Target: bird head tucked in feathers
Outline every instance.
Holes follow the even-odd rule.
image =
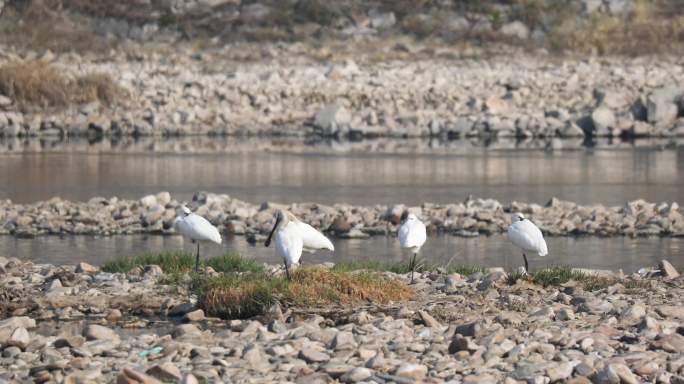
[[[514,223],[516,222],[525,220],[525,216],[521,213],[515,213],[511,215],[512,219],[513,224]]]
[[[181,209],[183,216],[187,216],[192,213],[191,210],[184,205],[180,207],[182,208]]]

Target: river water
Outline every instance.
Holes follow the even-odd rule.
[[[244,150],[259,145],[225,139],[222,147],[213,141],[162,146],[163,151],[154,150],[161,145],[149,144],[116,148],[61,145],[57,149],[0,151],[0,197],[20,203],[34,202],[57,196],[73,200],[86,200],[96,196],[114,196],[136,199],[146,194],[169,190],[175,199],[189,199],[194,192],[201,190],[223,193],[254,203],[266,201],[289,202],[349,203],[366,205],[399,203],[418,204],[425,202],[446,203],[462,201],[469,195],[500,200],[544,203],[552,197],[588,204],[593,203],[620,205],[627,201],[642,198],[651,201],[681,201],[684,196],[684,145],[665,149],[649,146],[582,147],[570,150],[518,149],[494,149],[461,143],[457,146],[434,146],[430,142],[418,141],[415,147],[381,143],[362,147],[363,152],[340,149],[341,144],[310,146],[288,144],[264,146],[264,150]],[[297,151],[287,151],[288,146]]]
[[[469,195],[512,201],[544,203],[554,197],[586,204],[596,203],[616,205],[639,198],[654,201],[684,201],[684,145],[624,144],[564,147],[534,144],[521,144],[485,146],[464,141],[440,143],[429,141],[369,141],[358,143],[325,142],[308,145],[300,141],[220,138],[188,138],[173,140],[116,143],[60,142],[56,144],[28,142],[0,142],[0,197],[20,203],[34,202],[56,196],[74,200],[86,200],[94,196],[116,196],[135,199],[149,193],[169,191],[176,200],[190,199],[194,192],[202,190],[228,194],[247,201],[346,203],[362,205],[429,202],[446,203],[462,201]],[[549,238],[550,257],[532,258],[531,265],[570,265],[583,267],[634,270],[666,259],[684,267],[684,239],[572,238]],[[83,260],[98,264],[111,257],[184,247],[182,240],[177,236],[49,237],[18,239],[0,236],[0,254],[56,263],[73,263]],[[521,255],[501,236],[466,239],[445,236],[430,238],[424,252],[429,261],[440,264],[449,262],[509,267],[520,265]],[[398,260],[403,257],[395,239],[381,237],[365,240],[337,240],[335,255],[320,254],[305,259],[318,262],[367,259]],[[277,262],[273,250],[250,246],[241,237],[226,242],[223,248],[207,246],[207,254],[218,254],[230,249],[262,261]]]
[[[632,271],[655,264],[662,259],[667,259],[678,267],[684,267],[684,238],[644,238],[548,237],[549,255],[543,258],[528,254],[531,268],[538,268],[546,266],[569,265],[577,267]],[[123,255],[136,255],[148,252],[183,250],[195,253],[195,246],[179,236],[134,235],[130,236],[96,237],[88,236],[47,236],[30,239],[20,239],[7,236],[0,237],[0,255],[10,255],[39,262],[62,264],[73,264],[82,260],[99,266],[110,259]],[[523,263],[521,253],[510,244],[504,236],[499,235],[490,237],[463,238],[448,236],[430,237],[422,251],[422,257],[429,263],[438,265],[461,264],[514,269]],[[367,260],[378,260],[398,262],[408,260],[409,255],[402,251],[396,238],[383,236],[366,239],[333,239],[336,251],[332,253],[321,252],[303,255],[303,263],[333,262]],[[262,243],[251,245],[242,237],[233,237],[226,240],[221,246],[212,244],[202,246],[201,253],[206,257],[220,255],[230,251],[237,252],[246,257],[273,264],[280,262],[273,248],[265,248]]]

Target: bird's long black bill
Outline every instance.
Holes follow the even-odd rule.
[[[267,239],[264,244],[267,248],[269,246],[272,240],[272,237],[275,231],[279,224],[280,220],[281,219],[277,219]]]

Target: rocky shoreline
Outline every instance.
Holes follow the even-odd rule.
[[[267,152],[271,153],[336,154],[361,153],[386,154],[428,154],[449,155],[474,152],[479,150],[498,151],[520,150],[551,151],[612,150],[641,149],[675,150],[684,146],[684,137],[626,139],[602,138],[589,141],[583,138],[568,139],[554,138],[530,138],[526,139],[506,138],[489,139],[407,138],[371,138],[360,140],[329,139],[321,138],[317,139],[293,137],[234,137],[226,136],[216,137],[197,135],[164,138],[152,137],[117,137],[94,140],[83,137],[50,137],[30,138],[12,137],[0,138],[0,154],[41,153],[151,154],[227,154]]]
[[[392,60],[385,62],[356,62],[349,58],[318,61],[306,58],[305,46],[276,44],[253,46],[237,43],[198,53],[181,46],[168,54],[142,53],[133,60],[120,52],[93,61],[75,54],[45,55],[7,52],[0,54],[0,64],[36,58],[46,61],[59,72],[74,76],[85,76],[92,73],[107,74],[129,93],[123,105],[109,106],[97,101],[63,110],[25,109],[7,95],[0,95],[0,134],[5,137],[58,136],[118,137],[125,136],[228,135],[361,138],[366,137],[469,137],[490,138],[675,137],[684,135],[684,85],[680,81],[682,68],[677,58],[560,59],[507,47],[497,57],[486,57],[485,53],[464,52],[456,48],[440,47],[437,55],[431,47],[426,60]],[[235,51],[250,50],[264,52],[265,57],[249,63],[235,57]],[[427,47],[404,42],[388,48],[416,52],[417,58]]]
[[[249,241],[260,239],[271,230],[275,209],[287,208],[304,221],[332,236],[343,238],[363,238],[371,236],[395,234],[403,211],[407,209],[415,213],[425,221],[429,232],[433,234],[440,233],[466,237],[504,233],[510,223],[510,212],[523,212],[540,227],[547,236],[684,236],[684,219],[677,203],[651,203],[640,200],[629,202],[617,208],[598,205],[584,206],[553,198],[545,205],[514,202],[504,204],[492,199],[468,198],[465,202],[443,205],[427,203],[413,207],[401,205],[388,206],[380,205],[364,207],[345,204],[326,205],[313,203],[299,203],[286,205],[270,202],[254,204],[236,199],[224,194],[197,192],[190,202],[178,202],[167,191],[135,200],[95,197],[86,202],[73,202],[57,198],[32,204],[15,204],[8,200],[0,201],[0,234],[27,237],[46,235],[96,235],[105,236],[121,234],[174,234],[173,223],[181,204],[186,204],[195,212],[205,217],[224,233],[247,236]]]
[[[0,382],[125,383],[195,383],[199,381],[328,383],[332,382],[427,383],[545,383],[562,381],[576,383],[636,383],[640,382],[681,383],[684,379],[684,278],[664,260],[658,268],[627,276],[601,275],[609,281],[601,286],[589,287],[575,281],[545,287],[520,278],[514,281],[498,267],[466,276],[435,271],[419,274],[413,300],[387,304],[339,305],[323,308],[273,308],[262,316],[245,320],[213,319],[195,306],[194,299],[182,285],[164,285],[159,266],[137,268],[128,273],[105,273],[83,262],[76,267],[39,264],[0,257]],[[408,276],[384,273],[392,278],[408,281]]]

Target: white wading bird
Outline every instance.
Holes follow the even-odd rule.
[[[279,210],[276,214],[276,220],[274,226],[265,242],[266,248],[270,245],[272,238],[275,232],[276,254],[283,258],[288,279],[290,279],[289,268],[291,265],[299,263],[303,251],[311,253],[323,249],[334,251],[334,247],[331,241],[325,236],[310,225],[300,221],[291,212],[284,210]]]
[[[175,229],[182,235],[189,238],[194,242],[197,242],[197,250],[195,271],[198,271],[199,267],[200,247],[200,242],[205,241],[209,241],[218,244],[222,244],[222,239],[218,229],[203,217],[191,212],[187,207],[182,206],[182,215],[177,217],[174,222]]]
[[[416,265],[416,261],[417,255],[427,238],[425,225],[413,214],[406,211],[402,214],[401,219],[403,223],[399,228],[398,235],[402,248],[410,249],[413,253],[413,255],[409,264],[411,268],[411,283],[414,283],[414,272]]]
[[[525,252],[531,252],[536,253],[540,256],[546,256],[548,253],[547,245],[539,228],[528,219],[527,219],[520,213],[516,213],[512,215],[512,223],[509,227],[507,233],[508,238],[513,244],[522,249],[525,266],[525,272],[528,272],[528,262]]]

